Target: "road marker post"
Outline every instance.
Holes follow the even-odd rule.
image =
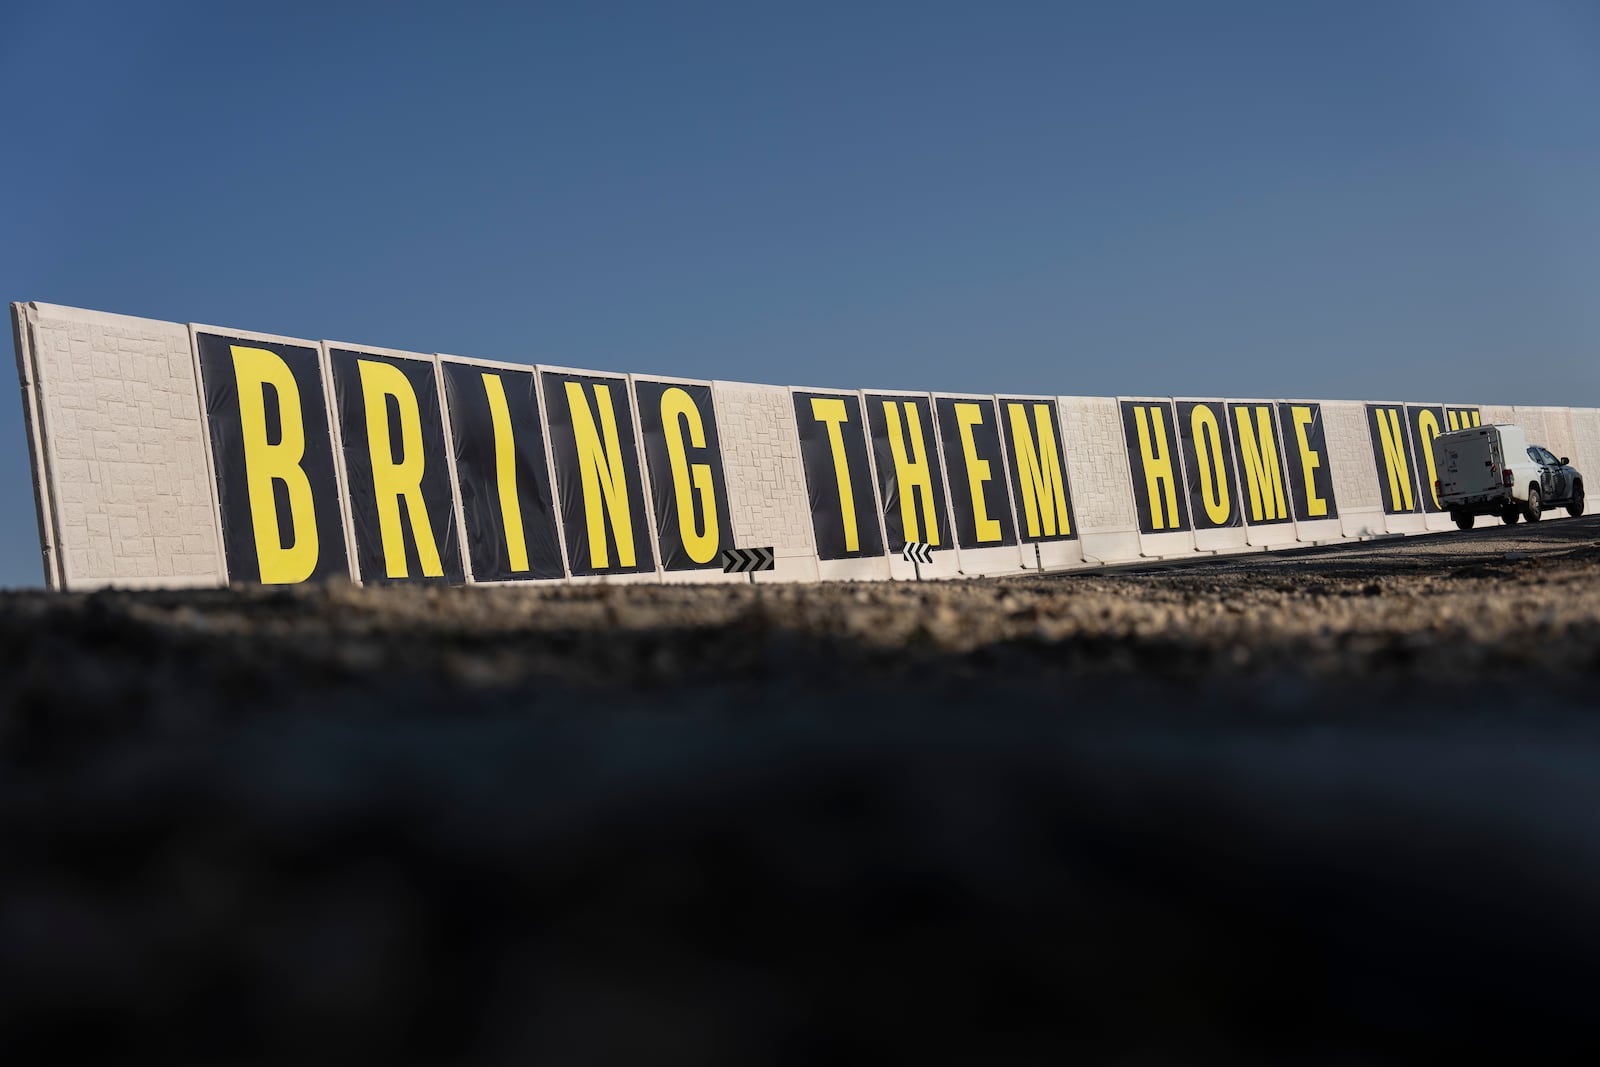
[[[933,564],[932,549],[930,544],[919,542],[907,542],[902,549],[902,558],[913,563],[916,580],[921,581],[920,566],[925,563],[929,565]]]
[[[769,546],[754,548],[732,548],[723,551],[721,555],[724,573],[746,573],[751,584],[755,584],[755,571],[770,571],[775,569],[775,549]]]

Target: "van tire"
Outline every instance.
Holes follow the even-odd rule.
[[[1542,513],[1542,504],[1540,492],[1537,486],[1530,486],[1527,501],[1523,508],[1524,517],[1531,523],[1539,521]]]
[[[1580,517],[1584,512],[1585,502],[1583,483],[1579,482],[1575,486],[1573,496],[1567,507],[1568,514],[1572,517]]]
[[[1520,509],[1513,503],[1503,511],[1500,516],[1504,524],[1508,526],[1515,525],[1521,517]]]
[[[1475,517],[1472,513],[1461,511],[1453,511],[1451,516],[1459,530],[1469,530],[1473,528],[1475,521]]]

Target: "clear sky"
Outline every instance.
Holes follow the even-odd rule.
[[[1277,396],[1600,404],[1600,2],[1438,2],[770,3],[372,4],[78,3],[21,0],[0,32],[0,297],[396,347],[608,369],[813,385],[1052,393]],[[0,584],[37,584],[41,578],[20,406],[13,390],[0,405]]]

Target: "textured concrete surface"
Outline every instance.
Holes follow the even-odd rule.
[[[1587,519],[1116,573],[997,581],[711,588],[654,586],[19,594],[0,597],[0,841],[0,1050],[10,1059],[530,1062],[801,1063],[852,1057],[997,1063],[1359,1063],[1569,1059],[1593,1053],[1593,976],[1600,957],[1600,726],[1591,714],[1600,673],[1600,519]]]
[[[219,584],[224,574],[189,332],[183,325],[35,303],[19,305],[25,375],[32,374],[28,414],[41,422],[46,464],[50,472],[51,541],[60,553],[55,579],[68,588],[90,589],[111,583],[178,586]]]
[[[1140,543],[1130,470],[1121,431],[1120,407],[1114,398],[1074,397],[1058,397],[1058,409],[1069,480],[1072,486],[1082,548],[1086,559],[1113,562],[1139,558]]]
[[[182,325],[44,304],[12,304],[34,472],[42,491],[38,504],[47,585],[76,590],[118,586],[183,587],[224,583],[216,505],[188,329]],[[818,561],[794,416],[786,387],[716,382],[714,386],[733,528],[744,545],[775,547],[779,565],[760,582],[912,576],[899,557]],[[1066,397],[1056,401],[1080,540],[1040,551],[1046,565],[1192,555],[1197,542],[1206,551],[1237,548],[1235,534],[1139,533],[1118,404],[1113,398]],[[1340,519],[1246,526],[1243,535],[1255,548],[1370,534],[1381,524],[1391,532],[1451,527],[1446,514],[1382,519],[1371,500],[1378,487],[1355,402],[1323,401],[1328,454]],[[1600,413],[1593,409],[1484,406],[1487,421],[1524,421],[1533,440],[1573,456],[1581,470],[1600,466]],[[1032,552],[943,546],[942,573],[1001,574],[1035,565]],[[947,469],[949,447],[929,425],[927,449]],[[717,580],[705,572],[677,572],[673,580]],[[1289,458],[1281,432],[1277,448],[1281,464]],[[946,495],[939,507],[971,507]],[[647,571],[626,581],[661,580]],[[654,532],[654,509],[646,507],[646,525]],[[1590,511],[1600,510],[1600,495],[1591,495]],[[873,486],[880,514],[883,492]]]
[[[818,574],[808,494],[791,396],[787,388],[720,381],[713,384],[732,521],[741,545],[773,547],[777,555],[775,576],[789,580],[811,580]]]
[[[1380,485],[1384,473],[1377,469],[1363,403],[1350,401],[1326,401],[1321,404],[1325,437],[1329,453],[1329,464],[1343,536],[1348,537],[1366,537],[1387,532]]]

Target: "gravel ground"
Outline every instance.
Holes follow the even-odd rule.
[[[1473,1059],[1592,1060],[1600,928],[1600,734],[1592,709],[1600,667],[1600,518],[1173,567],[992,581],[809,586],[253,590],[0,596],[0,769],[0,1054],[28,1059],[805,1064],[848,1057],[993,1063],[1446,1062]]]

